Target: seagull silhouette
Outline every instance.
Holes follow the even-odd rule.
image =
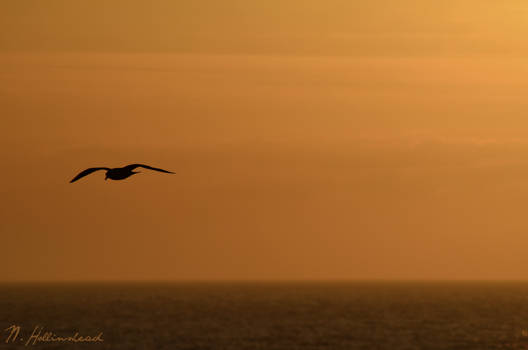
[[[119,168],[97,167],[89,168],[81,172],[69,182],[72,183],[87,175],[99,170],[106,170],[105,180],[109,179],[116,180],[121,180],[125,179],[134,174],[139,173],[139,171],[132,171],[139,167],[166,173],[175,174],[169,171],[157,168],[151,167],[147,165],[141,164],[131,164],[126,166]]]

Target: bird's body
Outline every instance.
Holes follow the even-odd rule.
[[[125,179],[131,176],[136,173],[140,173],[127,169],[127,167],[123,167],[125,168],[113,168],[108,170],[105,177],[114,180],[120,180]]]
[[[139,172],[133,170],[139,167],[152,170],[168,173],[174,174],[175,173],[162,169],[156,168],[141,164],[131,164],[120,168],[116,168],[100,167],[89,168],[83,171],[73,178],[70,182],[71,183],[75,182],[81,178],[99,170],[106,170],[106,175],[105,179],[122,180],[127,178]]]

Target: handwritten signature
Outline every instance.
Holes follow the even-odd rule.
[[[44,330],[44,327],[38,325],[34,327],[33,331],[29,337],[25,339],[20,335],[21,327],[17,325],[12,325],[3,330],[7,333],[5,344],[22,343],[26,346],[31,345],[36,345],[40,343],[99,343],[104,341],[102,332],[94,336],[86,335],[82,336],[77,332],[70,336],[60,336],[50,331]]]

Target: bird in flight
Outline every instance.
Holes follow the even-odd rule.
[[[151,167],[147,165],[141,164],[131,164],[126,166],[119,168],[97,167],[89,168],[81,172],[69,182],[72,183],[87,175],[99,170],[106,170],[105,180],[109,179],[116,180],[121,180],[125,179],[134,174],[139,173],[139,171],[135,171],[133,170],[139,167],[166,173],[175,174],[169,171],[158,168]]]

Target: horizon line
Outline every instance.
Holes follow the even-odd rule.
[[[244,279],[240,278],[236,279],[218,278],[202,278],[144,279],[31,279],[9,280],[0,280],[0,285],[5,284],[20,284],[73,283],[86,283],[90,284],[95,283],[143,283],[147,284],[152,283],[179,283],[183,284],[190,283],[370,283],[382,282],[395,283],[408,283],[417,282],[426,283],[473,282],[477,283],[488,282],[528,282],[528,277],[526,278],[309,278],[302,279],[298,278],[264,278]]]

